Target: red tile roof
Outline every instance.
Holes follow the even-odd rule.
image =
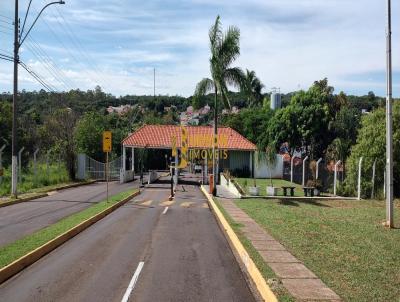
[[[144,125],[135,132],[123,140],[123,145],[141,148],[165,148],[170,149],[171,145],[172,137],[176,136],[177,147],[181,148],[181,127],[173,125]],[[234,130],[228,127],[218,127],[219,143],[219,147],[222,149],[248,151],[255,151],[256,147],[254,144]],[[189,140],[188,144],[190,148],[208,149],[212,147],[213,127],[209,126],[186,126],[188,133]]]

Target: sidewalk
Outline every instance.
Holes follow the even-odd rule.
[[[242,229],[243,233],[250,241],[259,254],[281,280],[283,285],[294,298],[300,300],[341,301],[339,296],[329,288],[312,272],[300,261],[287,251],[284,246],[277,241],[270,235],[242,210],[235,205],[233,201],[229,199],[219,198],[220,202],[228,214],[237,222],[244,226]]]

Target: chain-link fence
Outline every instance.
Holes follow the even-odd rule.
[[[91,179],[98,180],[106,180],[106,163],[103,163],[96,160],[88,156],[86,156],[86,177]],[[114,160],[109,162],[109,180],[119,180],[120,176],[121,162],[121,157],[118,158]]]

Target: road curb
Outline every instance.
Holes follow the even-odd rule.
[[[52,251],[81,232],[83,231],[115,210],[120,207],[133,198],[141,193],[140,191],[136,191],[130,195],[119,202],[113,205],[101,212],[82,222],[76,226],[67,231],[41,246],[18,259],[6,266],[0,269],[0,284],[10,278],[35,262],[45,255]]]
[[[260,296],[264,301],[273,302],[279,301],[275,295],[267,284],[261,273],[247,252],[237,236],[215,203],[212,197],[206,190],[202,185],[201,190],[206,197],[208,201],[210,208],[214,214],[221,229],[228,240],[231,247],[238,256],[245,271],[254,284],[257,291]]]
[[[48,195],[48,193],[44,193],[42,194],[36,195],[29,197],[13,200],[1,203],[0,204],[0,208],[12,205],[21,203],[44,197],[47,197]]]
[[[56,191],[72,188],[88,185],[93,184],[97,182],[96,180],[92,180],[94,181],[89,181],[85,182],[77,183],[72,184],[59,187],[55,188],[55,191]],[[54,191],[54,190],[50,190],[53,191]]]
[[[94,183],[97,181],[87,181],[89,182],[76,183],[68,185],[58,187],[33,196],[28,197],[9,201],[1,203],[0,204],[0,208],[29,201],[49,196],[49,192],[78,187],[80,186],[89,185]]]

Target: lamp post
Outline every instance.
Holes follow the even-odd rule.
[[[30,0],[27,12],[24,21],[21,33],[19,33],[19,0],[15,0],[15,7],[14,30],[14,72],[13,95],[13,105],[12,128],[12,181],[11,194],[15,197],[17,197],[18,169],[18,158],[17,135],[17,117],[18,85],[18,74],[19,54],[19,50],[21,46],[36,23],[42,13],[45,9],[51,5],[56,4],[66,4],[63,0],[58,1],[49,3],[43,7],[28,30],[24,37],[22,37],[23,33],[24,33],[25,23],[28,15],[32,0]]]
[[[387,74],[386,78],[387,84],[386,111],[386,225],[390,228],[394,228],[393,215],[393,136],[392,129],[393,125],[392,112],[392,49],[391,34],[392,36],[391,27],[391,0],[387,0],[387,19],[386,42],[386,54]]]

